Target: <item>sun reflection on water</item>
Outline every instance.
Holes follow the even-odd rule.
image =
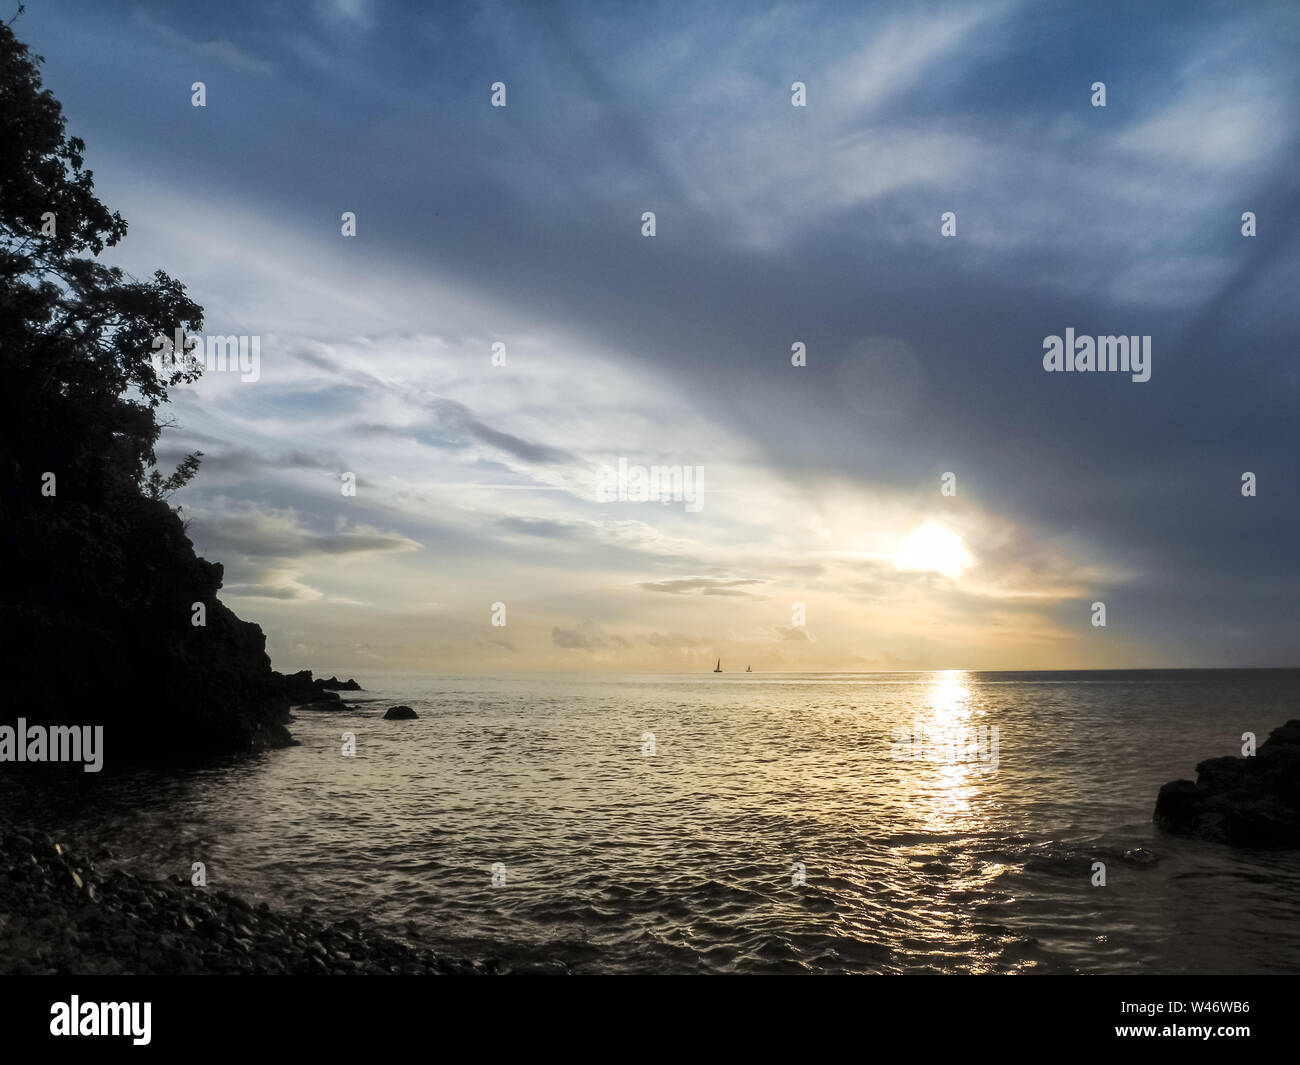
[[[964,671],[952,670],[935,674],[933,682],[910,728],[913,755],[905,764],[905,784],[909,811],[915,818],[917,831],[928,833],[976,832],[989,826],[977,811],[976,800],[988,785],[993,767],[989,760],[987,730],[980,731],[985,712],[976,706]]]
[[[904,724],[913,744],[897,766],[901,821],[907,827],[891,847],[895,879],[910,896],[928,900],[924,909],[910,911],[906,924],[911,941],[935,950],[950,950],[953,943],[978,943],[968,900],[986,894],[1003,869],[983,857],[979,839],[996,830],[995,763],[989,759],[990,745],[978,743],[976,736],[990,737],[991,729],[985,728],[987,714],[963,670],[936,672],[914,707],[914,719]],[[983,948],[971,946],[966,963],[974,973],[994,965],[995,958],[982,955]]]

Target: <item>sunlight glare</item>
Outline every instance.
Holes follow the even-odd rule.
[[[973,563],[973,559],[959,535],[938,522],[929,521],[915,529],[894,555],[892,560],[897,569],[937,572],[955,580]]]

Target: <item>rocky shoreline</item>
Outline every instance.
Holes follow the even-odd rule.
[[[71,852],[44,832],[0,820],[0,974],[282,974],[305,975],[350,974],[468,975],[496,973],[496,963],[449,958],[416,949],[352,918],[330,923],[314,918],[309,908],[294,916],[214,889],[194,887],[178,876],[155,882],[120,870],[101,875],[92,862]]]
[[[1164,831],[1250,848],[1300,848],[1300,719],[1293,719],[1273,730],[1252,757],[1223,756],[1206,760],[1197,765],[1197,781],[1182,779],[1166,783],[1160,790],[1152,820]]]

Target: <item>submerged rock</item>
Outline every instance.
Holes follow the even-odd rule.
[[[411,707],[403,705],[391,707],[385,714],[384,719],[400,720],[417,719],[418,715]]]
[[[1152,820],[1161,830],[1246,847],[1276,848],[1300,846],[1300,720],[1292,720],[1272,732],[1253,757],[1226,756],[1207,760],[1197,765],[1197,782],[1181,779],[1166,783],[1159,792]]]

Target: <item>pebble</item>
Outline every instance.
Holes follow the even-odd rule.
[[[43,832],[15,827],[0,817],[0,974],[51,974],[354,973],[436,973],[485,974],[497,967],[464,958],[445,958],[388,937],[378,929],[349,918],[330,924],[316,917],[310,906],[297,915],[210,889],[198,897],[184,877],[152,882],[119,870],[105,876]]]

